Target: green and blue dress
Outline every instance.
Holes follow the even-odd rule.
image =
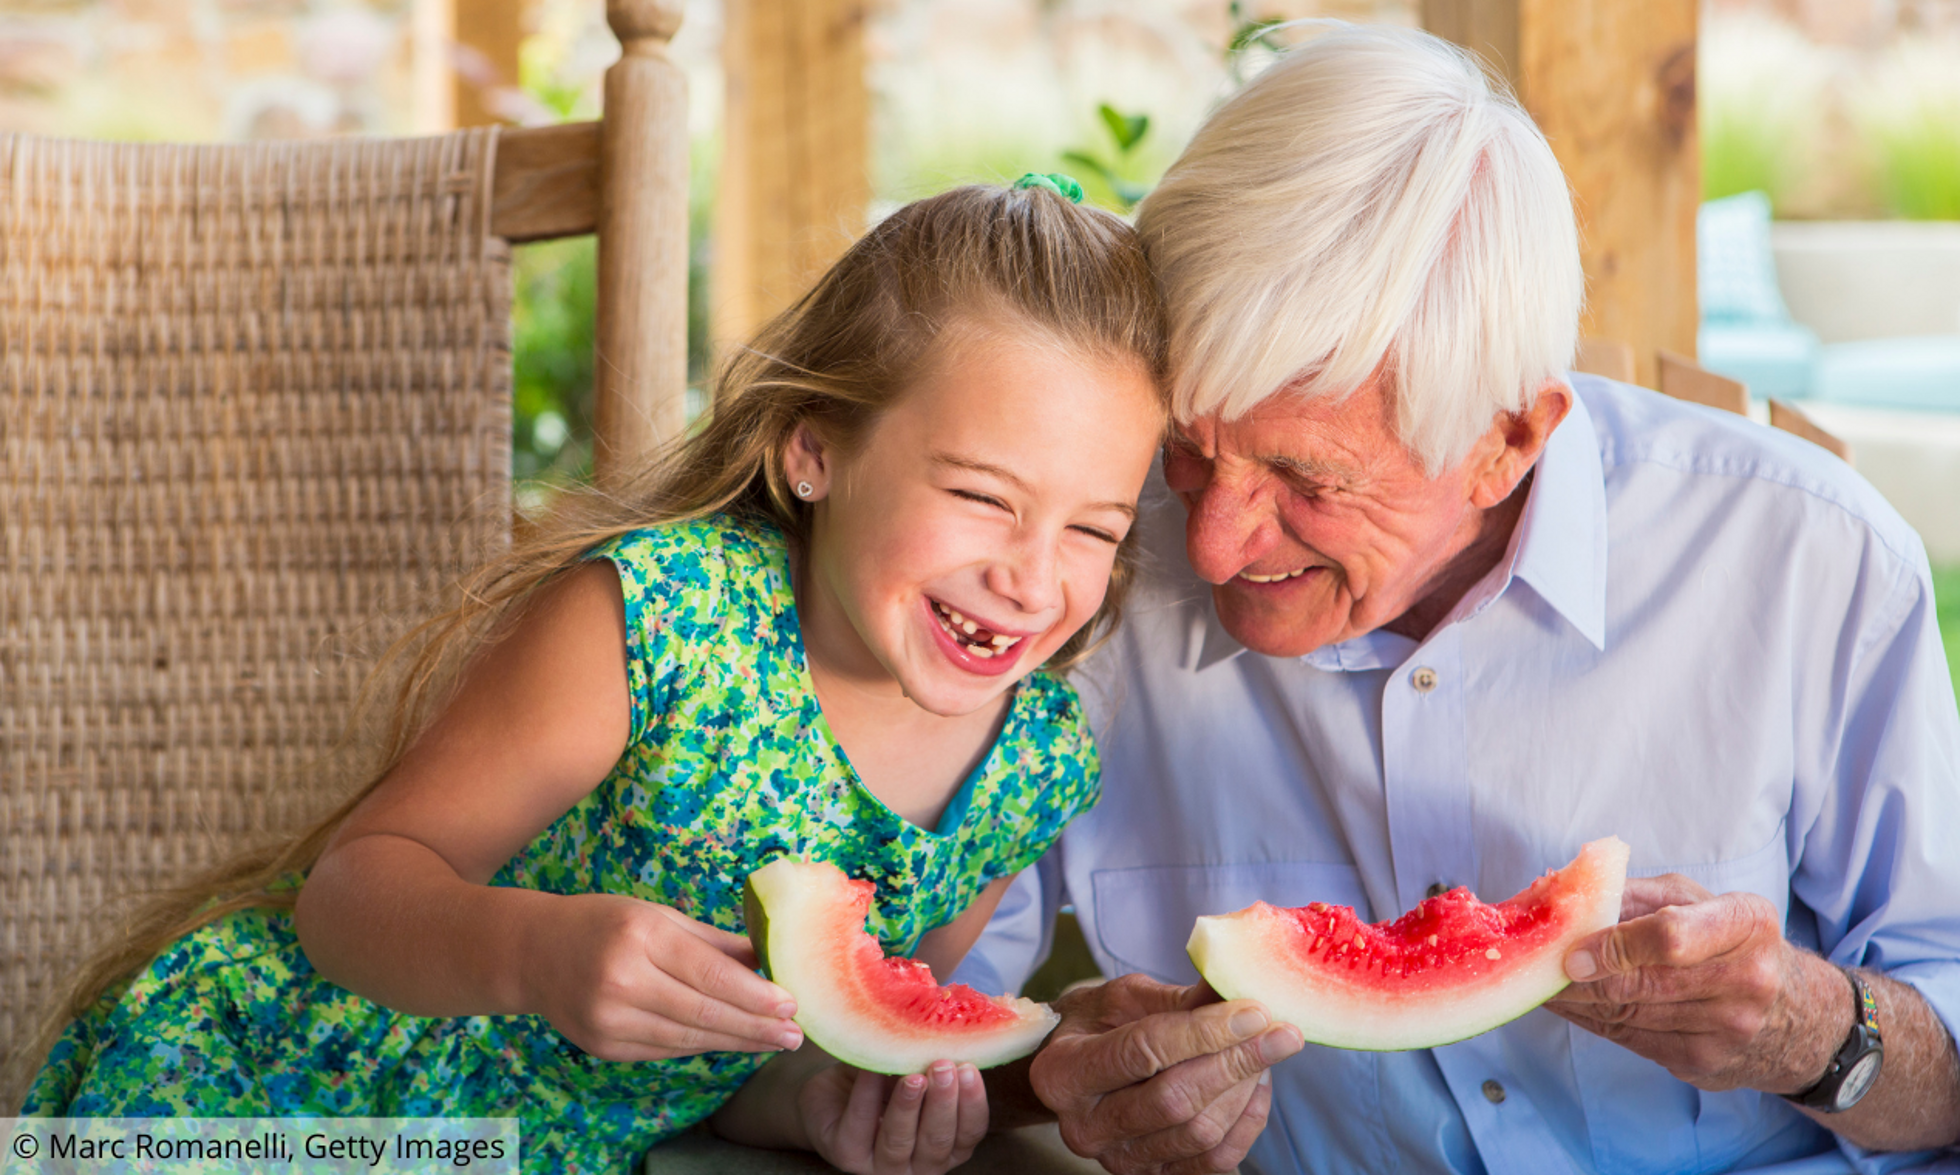
[[[955,918],[992,881],[1028,866],[1097,795],[1098,763],[1078,698],[1064,681],[1040,671],[1018,684],[997,742],[931,830],[897,817],[861,783],[830,731],[813,690],[793,601],[786,541],[776,530],[719,517],[631,532],[594,551],[616,565],[624,592],[632,714],[628,748],[609,776],[500,870],[490,883],[562,894],[609,892],[665,904],[716,927],[743,932],[741,887],[748,872],[783,854],[828,861],[878,886],[868,925],[888,953],[911,953],[924,933]],[[422,1018],[393,1012],[318,977],[298,943],[289,910],[255,909],[229,915],[181,939],[67,1029],[32,1085],[24,1111],[31,1116],[435,1116],[520,1118],[524,1171],[628,1171],[647,1148],[709,1115],[769,1058],[720,1052],[662,1062],[608,1063],[582,1052],[537,1015]]]

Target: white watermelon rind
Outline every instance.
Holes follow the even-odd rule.
[[[1617,837],[1590,842],[1560,875],[1594,889],[1593,899],[1561,934],[1531,952],[1528,958],[1508,964],[1482,984],[1466,985],[1401,1000],[1376,988],[1364,991],[1321,982],[1311,967],[1296,965],[1297,922],[1262,901],[1236,913],[1198,918],[1186,949],[1211,987],[1226,999],[1250,999],[1262,1003],[1276,1020],[1295,1025],[1310,1043],[1359,1051],[1400,1051],[1435,1047],[1469,1039],[1522,1016],[1557,995],[1568,984],[1563,959],[1581,939],[1617,923],[1630,848]]]
[[[949,1060],[987,1069],[1024,1057],[1042,1044],[1061,1018],[1046,1005],[1022,998],[994,1000],[1017,1015],[1016,1021],[997,1028],[949,1033],[906,1031],[903,1026],[871,1017],[864,998],[850,989],[850,971],[835,965],[836,945],[848,935],[864,935],[863,917],[846,874],[834,866],[784,857],[749,874],[746,890],[749,934],[770,978],[791,993],[798,1007],[794,1019],[809,1040],[840,1061],[868,1071],[896,1075],[923,1073],[934,1061]]]

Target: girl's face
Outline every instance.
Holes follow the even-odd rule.
[[[805,427],[785,453],[790,485],[808,482],[815,507],[800,609],[810,655],[830,674],[878,693],[902,693],[928,712],[948,716],[973,713],[1046,660],[1099,609],[1118,546],[1135,519],[1135,505],[1165,424],[1154,387],[1141,362],[1077,354],[1026,330],[971,323],[947,333],[925,371],[875,423],[858,452],[843,454]]]

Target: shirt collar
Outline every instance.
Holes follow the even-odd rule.
[[[1469,592],[1438,629],[1476,616],[1505,592],[1513,580],[1522,580],[1596,648],[1604,650],[1608,529],[1602,463],[1591,417],[1575,389],[1570,412],[1548,440],[1538,460],[1527,501],[1504,561]],[[1355,671],[1398,666],[1419,646],[1409,638],[1379,630],[1315,650],[1302,658],[1319,668],[1334,671]],[[1198,597],[1197,638],[1187,649],[1186,667],[1199,671],[1247,651],[1220,622],[1209,590]]]

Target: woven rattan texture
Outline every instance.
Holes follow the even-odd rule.
[[[171,881],[316,812],[326,799],[303,771],[330,746],[376,648],[447,582],[508,540],[509,250],[487,230],[494,133],[479,131],[423,140],[210,146],[112,145],[0,136],[0,1055],[24,1044],[39,1010],[110,927],[104,902]]]

